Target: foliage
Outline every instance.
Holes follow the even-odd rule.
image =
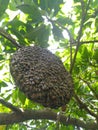
[[[85,124],[89,122],[92,123],[97,123],[98,119],[98,37],[98,7],[97,0],[72,0],[72,6],[69,11],[65,8],[67,8],[66,4],[69,0],[64,1],[62,0],[4,0],[0,0],[0,27],[3,29],[15,39],[17,43],[22,46],[26,46],[35,44],[45,48],[49,48],[57,55],[61,58],[65,66],[71,73],[74,81],[75,93],[69,104],[67,106],[65,116],[70,116],[72,118],[78,119],[85,122]],[[17,47],[15,44],[14,45],[8,37],[4,38],[2,34],[2,30],[0,28],[0,89],[0,97],[4,98],[5,101],[8,101],[19,108],[26,109],[31,109],[40,110],[44,107],[30,101],[16,88],[13,80],[10,74],[9,67],[9,62],[10,56],[16,51]],[[5,129],[9,130],[13,129],[26,130],[29,128],[35,130],[52,130],[56,129],[56,122],[48,120],[30,120],[25,122],[12,125],[7,125]],[[82,126],[72,124],[67,126],[63,124],[60,124],[60,130],[77,130]],[[0,112],[10,112],[9,108],[6,107],[0,104]],[[83,130],[86,130],[86,127],[83,127]],[[60,109],[54,111],[58,112]],[[66,9],[64,13],[63,9]]]

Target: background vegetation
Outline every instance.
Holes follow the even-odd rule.
[[[57,129],[64,130],[98,130],[98,0],[64,0],[66,1],[60,0],[0,0],[0,98],[0,129],[12,130],[25,130],[29,129],[34,130],[53,130]],[[17,89],[10,74],[9,67],[9,62],[10,56],[16,51],[18,47],[23,46],[28,46],[34,44],[36,44],[42,47],[48,48],[54,53],[60,57],[65,66],[71,74],[73,78],[74,82],[75,92],[73,97],[70,102],[67,106],[65,114],[60,116],[60,120],[59,129],[55,118],[57,117],[56,113],[60,111],[60,109],[51,111],[46,110],[40,105],[30,101]],[[66,6],[65,5],[68,1],[72,7]]]

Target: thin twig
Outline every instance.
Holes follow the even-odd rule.
[[[70,43],[70,66],[72,66],[72,44],[75,42],[73,37],[72,36],[72,35],[68,29],[68,28],[65,27],[57,21],[56,20],[54,21],[50,19],[47,17],[47,18],[52,24],[59,25],[57,26],[65,30],[66,30],[66,31],[68,34],[70,41],[69,39]]]
[[[79,34],[77,38],[77,44],[76,49],[72,63],[72,65],[70,69],[70,72],[71,74],[74,67],[75,62],[77,54],[80,44],[80,40],[82,35],[82,31],[85,20],[87,13],[88,7],[89,9],[90,0],[89,0],[85,11],[84,8],[84,1],[82,0],[81,1],[82,15],[81,24],[80,25],[80,29],[78,33]]]
[[[53,22],[63,29],[67,31],[65,32],[67,32],[71,43],[75,42],[74,41],[74,37],[73,39],[72,35],[68,29],[68,28],[65,27],[58,22],[56,21]]]
[[[70,40],[69,39],[70,43],[70,69],[72,65],[72,46],[74,42],[74,38],[72,36],[70,32],[66,27],[62,26],[59,22],[55,21],[56,23],[57,24],[63,29],[67,31],[68,35]]]
[[[88,41],[82,41],[81,40],[80,45],[85,44],[94,43],[98,43],[98,40],[92,40]],[[71,43],[72,47],[74,46],[77,46],[77,41],[74,41],[72,45]],[[66,48],[67,48],[71,47],[68,45],[63,46]],[[61,47],[62,48],[58,48],[57,50],[61,49],[65,49]],[[57,49],[53,49],[51,50],[55,50]],[[90,64],[92,65],[91,62]],[[93,66],[95,66],[94,64]],[[96,65],[96,67],[97,67],[97,66]]]
[[[73,39],[72,35],[68,29],[69,28],[64,27],[62,24],[55,20],[51,20],[51,19],[47,17],[47,18],[52,24],[59,25],[57,26],[65,30],[66,30],[67,34],[68,33],[71,44],[72,43],[74,42],[74,37]]]
[[[76,99],[80,106],[80,108],[82,108],[87,111],[87,112],[98,120],[98,115],[96,114],[88,108],[86,104],[81,101],[79,97],[75,94],[74,95],[75,99]]]
[[[84,83],[88,85],[89,88],[93,93],[96,98],[97,99],[98,99],[98,95],[93,88],[92,89],[91,83],[90,83],[84,79],[83,80],[80,76],[79,79],[83,81]]]
[[[0,35],[1,35],[10,41],[11,41],[12,44],[18,48],[21,48],[22,46],[18,44],[14,38],[4,30],[5,29],[0,28]]]
[[[0,98],[0,103],[9,108],[13,111],[18,113],[22,113],[22,111],[18,108],[10,103],[5,101],[5,100]]]
[[[98,40],[92,40],[88,41],[81,41],[80,44],[81,46],[81,44],[92,43],[98,42]]]

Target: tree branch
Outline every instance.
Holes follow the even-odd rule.
[[[22,122],[28,120],[35,119],[33,120],[44,119],[52,120],[56,121],[57,117],[57,113],[53,112],[49,110],[24,110],[26,111],[22,112],[22,117],[20,114],[14,113],[0,113],[0,125],[4,125],[7,124],[5,125],[16,123]],[[60,115],[60,122],[64,124],[65,125],[72,125],[84,128],[87,130],[97,130],[98,126],[98,124],[97,124],[93,122],[94,123],[89,122],[87,123],[83,121],[73,118],[67,118],[66,116],[62,115]]]
[[[13,37],[4,30],[1,28],[0,29],[0,35],[1,35],[10,41],[11,41],[12,44],[18,48],[19,48],[23,47],[19,45]]]
[[[66,27],[62,26],[59,22],[55,21],[56,24],[63,29],[66,30],[66,31],[68,34],[70,41],[69,39],[70,43],[70,69],[72,65],[72,46],[75,41],[70,32]]]
[[[82,33],[82,31],[85,20],[87,13],[88,7],[89,9],[90,0],[88,2],[86,9],[84,9],[84,6],[85,4],[83,0],[79,1],[81,2],[81,6],[82,12],[81,16],[82,18],[81,19],[80,28],[78,33],[77,42],[76,50],[74,56],[71,67],[70,68],[70,72],[71,74],[74,67],[75,62],[78,50],[80,45],[80,41]]]
[[[71,44],[72,42],[73,44],[74,40],[69,30],[67,29],[69,28],[64,27],[62,24],[55,20],[52,20],[46,16],[49,21],[53,24],[58,25],[58,27],[60,27],[65,30],[66,30],[67,34],[68,33]]]
[[[86,80],[81,78],[81,77],[78,78],[81,80],[86,84],[87,84],[87,85],[92,92],[96,98],[97,99],[98,99],[98,95],[91,85],[91,83],[87,81]]]
[[[87,111],[87,112],[98,120],[98,115],[96,114],[88,108],[86,104],[81,101],[79,97],[75,94],[74,95],[75,99],[76,99],[80,106],[80,108],[82,108]]]
[[[22,113],[22,111],[20,109],[8,102],[7,102],[0,98],[0,103],[9,108],[13,111],[17,113]]]
[[[72,66],[72,44],[76,42],[75,41],[73,37],[72,36],[72,35],[68,29],[69,28],[64,27],[62,24],[55,20],[52,20],[47,17],[48,20],[53,24],[59,25],[57,26],[65,30],[66,30],[67,34],[68,33],[70,44],[70,66]]]
[[[92,43],[98,42],[98,40],[92,40],[88,41],[81,41],[80,44],[81,46],[81,44]]]

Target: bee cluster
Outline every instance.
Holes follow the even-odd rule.
[[[57,108],[66,105],[69,101],[73,94],[73,82],[71,76],[66,70],[63,65],[63,64],[59,58],[48,50],[47,49],[36,46],[30,46],[26,47],[23,47],[18,50],[11,56],[10,63],[10,71],[13,78],[16,84],[23,93],[31,100],[41,104],[46,107],[55,108]]]

